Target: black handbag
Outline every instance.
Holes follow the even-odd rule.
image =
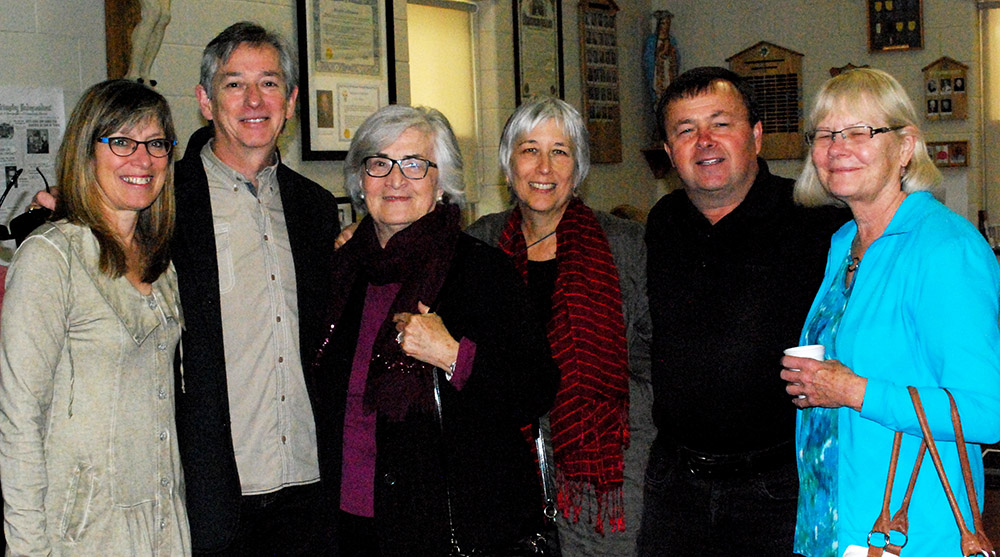
[[[452,497],[452,489],[445,457],[442,454],[442,465],[444,469],[449,533],[449,557],[561,557],[555,519],[558,513],[555,501],[553,484],[545,447],[545,440],[540,430],[535,440],[545,502],[541,518],[537,527],[511,544],[501,547],[477,548],[463,550],[458,541],[453,520]],[[443,437],[444,431],[439,375],[435,372],[433,378],[436,417]]]

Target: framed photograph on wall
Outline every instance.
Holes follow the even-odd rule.
[[[515,102],[518,106],[523,102],[538,96],[564,97],[561,0],[513,0],[513,39],[515,50],[514,62],[515,68]]]
[[[357,127],[374,111],[396,101],[392,4],[391,0],[296,0],[298,18],[300,79],[298,100],[301,118],[303,160],[343,160]]]
[[[338,216],[341,228],[342,229],[353,223],[357,222],[358,218],[356,211],[349,196],[336,196],[335,200],[337,204],[337,208]]]
[[[923,44],[922,0],[867,0],[868,18],[868,38],[870,52],[889,52],[898,50],[921,49]]]

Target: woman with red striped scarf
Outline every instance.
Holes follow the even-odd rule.
[[[590,169],[588,135],[580,114],[570,105],[558,99],[546,98],[525,103],[514,112],[504,128],[499,153],[500,163],[516,203],[512,210],[483,217],[465,231],[500,248],[510,256],[527,284],[533,309],[547,326],[553,357],[560,369],[561,382],[555,405],[540,425],[554,455],[559,515],[557,522],[563,557],[634,555],[642,504],[642,485],[648,450],[656,432],[651,417],[652,399],[648,342],[650,328],[645,286],[645,251],[642,225],[587,208],[576,193]]]

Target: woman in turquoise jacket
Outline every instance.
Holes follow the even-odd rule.
[[[796,185],[796,200],[808,205],[846,203],[855,218],[833,236],[824,279],[805,324],[800,344],[824,344],[827,360],[822,362],[786,356],[782,361],[786,389],[800,409],[797,424],[800,491],[795,551],[807,557],[842,556],[852,545],[866,555],[867,537],[882,507],[894,432],[904,432],[890,512],[899,509],[922,437],[907,386],[917,387],[951,484],[971,530],[971,509],[963,482],[945,388],[953,394],[960,412],[980,508],[983,501],[983,466],[979,444],[1000,440],[1000,331],[997,326],[1000,273],[995,256],[975,227],[924,191],[940,183],[941,175],[928,157],[913,105],[896,79],[879,70],[860,69],[832,78],[821,89],[810,117],[811,164],[807,163]],[[960,555],[959,533],[931,459],[925,457],[909,509],[909,535],[905,557]]]

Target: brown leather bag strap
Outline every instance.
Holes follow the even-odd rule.
[[[975,532],[970,531],[964,520],[944,469],[942,461],[932,435],[917,389],[909,385],[908,390],[911,397],[924,438],[961,534],[961,548],[964,556],[979,555],[992,557],[996,555],[990,542],[983,531],[981,516],[977,506],[977,501],[957,406],[950,392],[945,389],[951,406],[951,417],[956,436],[956,444],[958,449],[962,470],[963,479],[966,484],[973,513]]]
[[[869,546],[868,557],[880,557],[887,551],[895,555],[900,555],[908,540],[908,509],[914,488],[920,469],[926,446],[923,442],[921,444],[902,504],[890,520],[890,503],[892,488],[895,476],[902,436],[901,432],[895,433],[882,509],[868,537]],[[890,536],[893,531],[900,532],[903,536],[902,544],[897,544],[890,543]],[[872,535],[879,532],[884,538],[882,546],[871,546]]]

